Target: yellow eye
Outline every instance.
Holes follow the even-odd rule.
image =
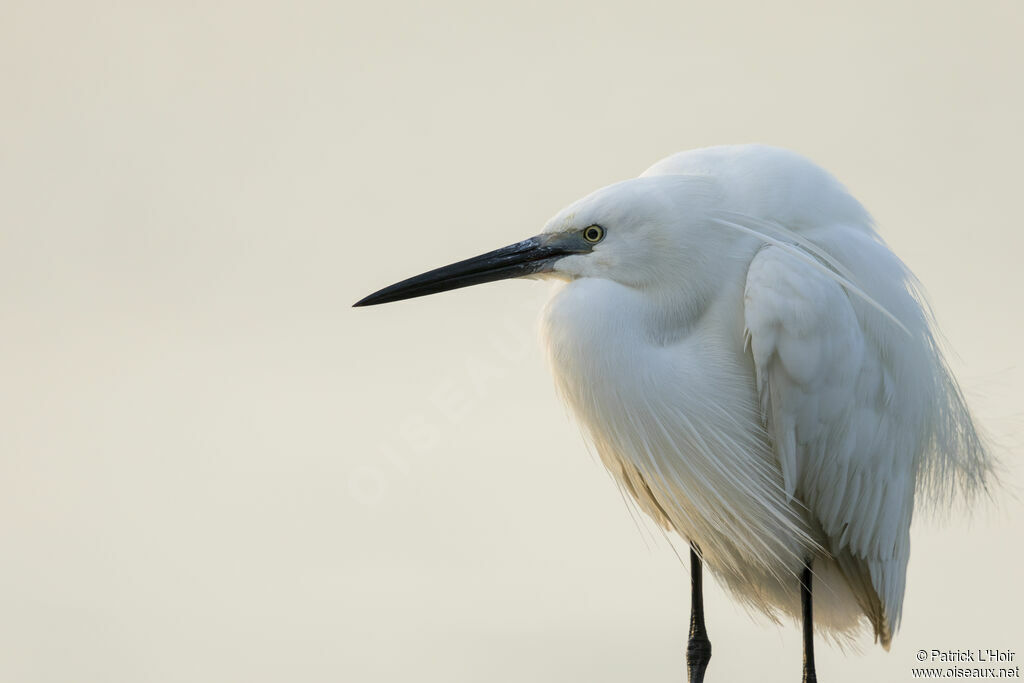
[[[583,230],[582,234],[585,241],[592,244],[600,242],[605,237],[605,231],[601,226],[595,225],[591,225]]]

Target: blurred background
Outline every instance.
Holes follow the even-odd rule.
[[[916,650],[1002,648],[1024,656],[1020,447],[1022,430],[1021,304],[1024,12],[1019,2],[679,3],[30,2],[8,0],[0,6],[0,594],[0,680],[25,682],[424,681],[681,681],[689,605],[687,569],[647,522],[635,522],[556,397],[536,337],[536,319],[549,285],[509,281],[379,308],[351,310],[353,301],[400,278],[533,235],[558,208],[598,187],[635,175],[670,152],[711,144],[758,141],[793,148],[835,172],[877,217],[885,238],[924,282],[952,352],[951,362],[979,418],[1000,445],[1009,470],[999,503],[941,525],[916,522],[903,628],[889,654],[865,641],[860,655],[818,645],[822,681],[910,681]],[[752,620],[712,583],[705,599],[714,655],[706,681],[795,681],[800,671],[799,629]]]

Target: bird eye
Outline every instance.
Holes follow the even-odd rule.
[[[601,241],[605,235],[605,231],[601,226],[595,225],[591,225],[583,230],[582,234],[585,241],[595,244]]]

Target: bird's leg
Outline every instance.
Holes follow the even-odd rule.
[[[708,638],[704,619],[702,585],[702,564],[699,554],[699,547],[691,542],[690,551],[691,581],[691,616],[688,645],[686,654],[688,678],[689,683],[702,683],[706,669],[711,657],[711,644]]]
[[[812,577],[811,568],[811,560],[806,560],[801,577],[801,598],[803,625],[803,683],[817,683],[815,667],[813,641]]]

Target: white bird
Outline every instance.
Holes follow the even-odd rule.
[[[835,636],[853,636],[865,624],[887,650],[900,622],[910,548],[909,529],[915,505],[945,506],[986,489],[994,465],[936,342],[932,319],[914,276],[879,237],[864,207],[829,173],[793,152],[759,145],[710,147],[669,156],[635,178],[600,189],[556,214],[537,237],[400,282],[361,300],[356,306],[378,304],[511,277],[543,277],[562,281],[544,311],[542,323],[555,383],[618,484],[648,516],[690,542],[693,598],[687,672],[700,682],[712,653],[703,620],[701,572],[704,566],[741,602],[775,619],[784,614],[804,621],[804,681],[814,681],[813,628]]]

